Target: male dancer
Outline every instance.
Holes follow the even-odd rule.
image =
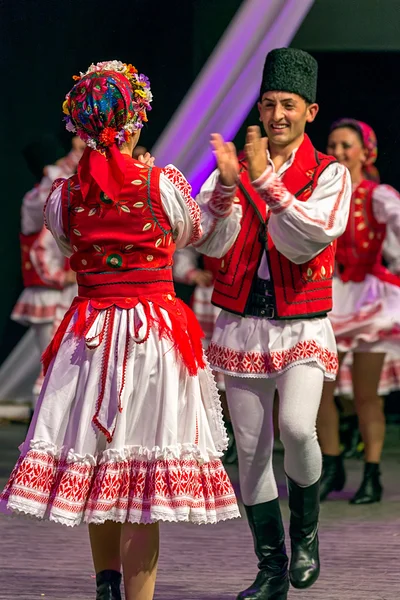
[[[248,128],[244,160],[239,161],[233,144],[226,143],[218,133],[211,136],[218,167],[203,186],[198,199],[203,208],[205,230],[213,231],[208,221],[232,212],[232,228],[239,217],[235,205],[242,208],[240,229],[235,242],[223,258],[215,237],[205,235],[196,246],[202,253],[222,257],[212,302],[223,309],[216,325],[208,354],[212,368],[225,374],[228,403],[238,449],[241,492],[259,561],[259,572],[253,584],[237,596],[238,600],[286,600],[290,581],[295,588],[307,588],[317,580],[320,570],[318,549],[319,483],[321,472],[321,455],[315,425],[324,379],[334,379],[337,369],[336,344],[327,314],[333,308],[331,291],[336,238],[342,234],[347,222],[351,192],[350,176],[346,168],[314,149],[305,131],[306,123],[313,122],[319,109],[316,103],[317,63],[308,53],[294,48],[273,49],[267,56],[262,79],[258,109],[267,137],[261,139],[259,127]],[[285,469],[288,480],[292,555],[289,571],[277,488],[272,469],[273,429],[272,411],[275,389],[279,391],[280,403],[279,429],[285,452]]]

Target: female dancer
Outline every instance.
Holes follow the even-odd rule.
[[[380,501],[382,493],[379,467],[385,434],[385,419],[382,402],[377,391],[386,352],[398,353],[400,346],[400,279],[382,266],[382,246],[385,238],[386,224],[390,222],[391,229],[400,239],[400,196],[391,186],[378,184],[376,170],[373,166],[377,156],[377,144],[374,132],[367,124],[353,119],[343,119],[333,124],[328,141],[328,151],[350,170],[353,187],[353,194],[348,224],[345,232],[338,241],[336,257],[336,276],[333,291],[333,310],[330,317],[335,333],[341,362],[347,351],[353,351],[353,362],[352,375],[355,405],[361,434],[365,447],[364,455],[365,461],[364,476],[360,487],[350,502],[355,505]],[[334,401],[335,382],[326,382],[324,389],[318,419],[318,434],[324,457],[324,471],[321,483],[321,499],[325,499],[331,491],[343,489],[345,482],[345,473],[339,447],[339,426],[338,411]]]
[[[93,65],[78,77],[64,104],[68,129],[78,134],[88,146],[72,179],[55,181],[45,212],[47,224],[77,275],[78,293],[43,358],[46,377],[33,420],[18,462],[1,497],[4,508],[71,526],[88,522],[97,586],[97,600],[120,600],[121,564],[127,600],[152,600],[158,559],[158,521],[210,523],[239,516],[234,492],[220,459],[227,442],[216,385],[203,353],[200,328],[192,312],[175,297],[172,279],[172,257],[176,246],[183,247],[201,237],[200,209],[190,196],[191,188],[177,168],[153,168],[153,159],[146,154],[143,164],[131,158],[152,100],[148,79],[132,66],[114,60]],[[220,219],[214,235],[220,235],[230,218]]]

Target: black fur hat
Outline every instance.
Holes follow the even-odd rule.
[[[302,50],[294,48],[279,48],[269,52],[266,58],[260,91],[260,99],[266,91],[283,91],[297,94],[305,99],[308,103],[314,103],[316,99],[318,64],[316,60],[308,53]]]

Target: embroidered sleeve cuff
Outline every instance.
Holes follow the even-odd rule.
[[[286,210],[293,203],[293,197],[279,178],[273,171],[269,165],[262,175],[256,180],[252,182],[252,185],[259,195],[266,203],[274,214],[278,214]]]
[[[190,244],[194,243],[200,239],[202,235],[201,220],[201,213],[200,208],[195,200],[191,197],[192,188],[183,175],[177,168],[171,165],[169,165],[162,170],[165,175],[180,192],[185,202],[188,209],[192,226],[192,234],[190,238]]]
[[[219,219],[224,218],[230,215],[232,211],[232,205],[235,194],[237,187],[236,185],[232,186],[225,186],[221,184],[219,180],[218,180],[211,197],[208,203],[208,208],[210,212],[214,217]]]

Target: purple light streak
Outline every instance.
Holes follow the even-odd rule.
[[[198,192],[202,184],[215,166],[209,143],[210,133],[215,132],[221,133],[225,139],[232,139],[235,135],[258,97],[261,75],[266,54],[273,48],[289,45],[298,28],[315,0],[247,0],[243,4],[200,74],[153,149],[157,164],[173,163],[181,170],[192,184],[194,195]]]

